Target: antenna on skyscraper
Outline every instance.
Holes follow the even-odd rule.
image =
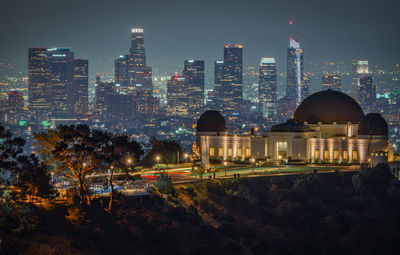
[[[289,20],[289,25],[293,25],[293,19],[289,18],[289,19],[288,22]],[[291,27],[293,26],[290,26],[290,38],[292,38],[292,34]]]

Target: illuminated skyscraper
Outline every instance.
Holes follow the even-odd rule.
[[[51,113],[52,101],[51,85],[50,80],[51,76],[50,67],[50,61],[47,54],[47,48],[28,48],[28,73],[29,81],[28,88],[29,110],[33,118],[38,119],[47,118],[50,113]]]
[[[352,67],[353,71],[352,75],[352,79],[351,96],[359,103],[361,103],[360,98],[360,77],[368,76],[369,72],[368,61],[366,60],[353,60],[352,63]]]
[[[129,55],[123,55],[116,59],[115,62],[114,66],[115,70],[115,82],[116,84],[120,84],[122,91],[127,91],[129,86]]]
[[[224,47],[224,64],[222,92],[222,99],[223,103],[223,107],[222,111],[228,113],[236,113],[240,111],[243,98],[242,92],[243,84],[243,45],[238,44],[236,45],[226,44]]]
[[[29,69],[29,108],[32,118],[38,120],[44,120],[50,117],[55,118],[67,118],[82,114],[87,112],[88,90],[88,60],[74,59],[74,54],[67,48],[30,48],[28,53],[29,57],[28,63]]]
[[[131,89],[132,91],[139,90],[148,92],[151,97],[153,88],[152,83],[152,68],[146,65],[146,55],[144,46],[143,29],[138,27],[132,29],[132,34],[129,64],[129,68],[128,70],[130,82]]]
[[[218,110],[222,110],[222,105],[223,99],[222,101],[223,96],[224,76],[224,61],[222,60],[216,60],[214,63],[214,82],[213,97],[212,102],[213,100],[213,107]]]
[[[73,97],[72,86],[74,75],[74,56],[72,52],[67,48],[52,48],[47,50],[51,65],[50,70],[51,70],[52,102],[52,117],[57,118],[66,118],[73,110],[68,108],[73,105],[71,102]]]
[[[185,60],[184,65],[183,76],[185,77],[187,86],[188,94],[189,99],[190,97],[190,104],[189,108],[190,112],[194,114],[199,115],[204,104],[204,60]]]
[[[371,76],[364,76],[359,79],[360,83],[360,91],[359,95],[361,107],[362,107],[365,113],[370,113],[375,111],[376,89],[375,85],[373,84],[373,80]]]
[[[341,91],[341,77],[337,75],[333,74],[326,74],[322,76],[322,90],[330,89],[338,91]]]
[[[135,112],[138,118],[146,118],[154,114],[158,113],[159,105],[159,100],[153,97],[152,68],[146,65],[146,54],[144,46],[143,28],[139,27],[132,28],[131,45],[130,51],[128,55],[124,55],[115,60],[115,83],[120,84],[122,93],[126,93],[128,94],[133,93],[135,102]]]
[[[24,102],[24,94],[17,91],[13,91],[9,93],[8,94],[7,106],[6,110],[7,116],[7,121],[8,123],[17,124],[19,120],[23,120],[23,116]]]
[[[307,77],[305,77],[303,65],[303,50],[300,46],[300,42],[296,39],[290,36],[290,45],[288,49],[287,56],[287,81],[286,96],[288,99],[293,101],[294,106],[293,108],[297,107],[301,102],[303,100],[308,96],[309,90],[309,83]]]
[[[71,90],[72,97],[69,101],[71,102],[72,115],[75,117],[83,116],[87,115],[88,111],[88,60],[84,59],[74,59],[74,69],[73,86]]]
[[[115,93],[115,86],[113,83],[103,82],[101,81],[99,76],[97,76],[95,86],[96,86],[95,93],[95,111],[101,115],[107,111],[106,100],[106,95]]]
[[[168,112],[171,115],[185,116],[188,115],[188,111],[190,100],[187,95],[188,95],[188,88],[187,83],[185,77],[176,75],[174,77],[173,75],[169,81],[168,79],[167,86]]]
[[[263,114],[263,117],[270,121],[274,119],[276,113],[277,95],[277,73],[275,59],[273,58],[262,58],[260,65],[258,90],[259,92],[259,100],[260,110]]]

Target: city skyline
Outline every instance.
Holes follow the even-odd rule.
[[[244,66],[252,65],[256,66],[261,57],[272,57],[276,59],[278,72],[285,70],[285,48],[287,48],[287,35],[291,33],[302,42],[302,46],[307,53],[305,63],[337,59],[349,62],[353,59],[366,58],[372,63],[395,65],[399,55],[390,51],[399,39],[397,33],[390,33],[400,24],[393,12],[400,4],[393,1],[385,1],[372,9],[372,1],[364,1],[362,6],[355,3],[347,4],[343,1],[335,1],[335,4],[322,5],[317,2],[309,9],[299,3],[288,1],[284,7],[282,3],[252,1],[241,15],[239,6],[228,5],[226,1],[210,4],[213,8],[206,9],[207,3],[201,5],[191,2],[185,5],[178,1],[170,4],[162,3],[133,3],[121,1],[114,5],[104,1],[99,1],[93,6],[86,2],[77,7],[77,3],[73,1],[64,9],[56,8],[58,4],[42,0],[43,5],[33,5],[26,1],[26,9],[20,9],[11,2],[5,1],[8,12],[1,16],[1,28],[10,39],[0,42],[0,56],[9,59],[14,59],[22,66],[26,65],[26,54],[22,54],[25,48],[36,46],[51,47],[72,47],[78,56],[91,60],[90,79],[94,79],[94,73],[112,72],[114,60],[130,45],[126,41],[129,30],[139,24],[145,31],[149,65],[158,70],[164,70],[166,65],[181,64],[184,59],[205,59],[206,69],[212,70],[213,61],[218,59],[218,50],[224,43],[243,44]],[[62,22],[67,19],[68,9],[81,14],[83,20],[90,19],[90,21],[78,26],[73,18],[70,22]],[[37,7],[41,6],[43,17],[33,16]],[[185,22],[178,22],[189,18],[192,22],[191,29],[187,29]],[[27,25],[18,19],[23,15],[32,21]],[[102,19],[106,10],[110,10],[112,19]],[[172,9],[179,14],[167,18],[168,10]],[[147,18],[141,14],[140,9],[154,14]],[[340,20],[333,20],[335,12],[343,13]],[[133,4],[133,13],[128,15],[127,11]],[[372,38],[361,43],[366,34]],[[26,30],[20,29],[23,24],[28,26]],[[289,25],[289,19],[293,19],[293,24]],[[192,8],[199,9],[195,13]],[[165,18],[165,22],[157,22]],[[39,30],[31,26],[39,26]],[[330,11],[324,12],[328,7]]]

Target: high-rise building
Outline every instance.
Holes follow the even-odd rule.
[[[199,115],[204,104],[204,60],[185,60],[184,65],[183,76],[185,77],[187,86],[188,94],[189,99],[190,97],[190,101],[189,111],[195,115]]]
[[[73,97],[73,93],[72,86],[74,75],[74,54],[67,48],[52,48],[47,50],[51,65],[50,70],[51,70],[52,102],[52,117],[57,118],[64,118],[69,117],[70,112],[74,112],[70,108],[72,105],[71,101]]]
[[[322,87],[321,85],[322,90],[330,89],[332,90],[341,91],[341,77],[335,74],[326,74],[322,76]]]
[[[29,110],[31,114],[32,118],[38,119],[38,120],[47,118],[51,112],[52,104],[52,87],[50,81],[51,75],[50,62],[49,58],[47,54],[47,48],[28,48],[28,75],[29,79],[28,90]]]
[[[304,72],[303,55],[303,50],[300,46],[300,42],[296,39],[290,36],[290,45],[287,52],[287,81],[286,96],[288,99],[293,101],[293,103],[296,107],[308,96],[309,92],[309,82]]]
[[[11,91],[13,92],[8,93],[7,108],[7,122],[10,124],[15,124],[19,121],[23,119],[24,99],[24,94],[20,92],[16,91]]]
[[[232,113],[236,113],[240,111],[243,98],[243,93],[242,95],[243,87],[243,45],[239,44],[233,45],[227,43],[224,47],[224,64],[223,79],[222,94],[222,98],[220,98],[223,102],[223,106],[222,111],[228,114]]]
[[[360,98],[360,77],[368,76],[369,72],[368,61],[366,60],[353,60],[352,63],[352,79],[351,96],[359,103],[361,103]]]
[[[116,84],[120,84],[122,92],[123,91],[127,91],[129,86],[129,55],[121,55],[117,60],[116,58],[114,66],[115,70],[115,82]]]
[[[128,94],[133,93],[135,102],[135,113],[141,118],[152,116],[150,114],[157,113],[159,108],[159,100],[155,99],[153,96],[152,68],[146,65],[146,54],[144,44],[144,30],[140,27],[134,27],[131,32],[131,46],[129,54],[121,56],[115,60],[115,83],[120,85],[122,93],[126,93]]]
[[[214,63],[214,82],[213,97],[212,101],[215,109],[220,110],[222,109],[224,82],[224,61],[222,60],[216,60]]]
[[[259,103],[260,107],[259,111],[263,113],[263,117],[272,122],[276,114],[277,94],[277,74],[276,63],[274,58],[262,58],[260,64],[258,91],[259,91]]]
[[[360,77],[360,87],[359,98],[361,106],[363,109],[365,113],[369,113],[374,112],[376,96],[376,88],[373,82],[373,80],[371,76],[363,76],[365,77]]]
[[[72,112],[72,116],[84,116],[88,114],[88,60],[84,59],[74,59],[74,75],[73,79],[72,98],[70,99]]]
[[[139,27],[132,29],[131,47],[130,51],[129,68],[128,72],[129,74],[130,84],[132,92],[136,90],[143,90],[148,92],[151,97],[152,95],[153,86],[152,83],[152,68],[146,65],[146,55],[144,46],[143,29]]]
[[[113,83],[105,82],[101,81],[99,76],[97,76],[95,86],[95,111],[100,114],[104,114],[107,110],[106,101],[106,95],[115,93],[115,87]]]
[[[187,83],[185,77],[176,75],[172,76],[170,80],[168,80],[167,87],[168,110],[168,114],[172,115],[184,116],[188,115],[188,111],[190,100],[187,95],[188,95]]]
[[[133,119],[134,110],[133,95],[129,94],[122,94],[114,92],[109,92],[111,93],[106,93],[104,98],[105,100],[104,118],[109,121],[114,122],[120,122]]]

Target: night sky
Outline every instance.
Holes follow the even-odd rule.
[[[77,57],[89,59],[91,75],[97,72],[112,72],[113,60],[122,53],[128,52],[130,45],[130,30],[133,26],[140,25],[145,29],[145,44],[149,64],[161,69],[168,65],[183,64],[184,59],[205,59],[208,68],[212,68],[212,61],[223,58],[223,43],[244,43],[244,64],[257,66],[262,56],[276,57],[278,64],[278,71],[286,71],[286,51],[290,31],[301,41],[305,51],[304,56],[306,62],[318,62],[337,59],[349,61],[354,58],[367,58],[371,65],[377,64],[387,66],[399,63],[400,19],[398,15],[400,8],[400,0],[371,0],[355,1],[349,0],[327,1],[322,0],[310,1],[283,1],[254,0],[240,1],[214,0],[182,1],[178,0],[143,0],[139,1],[105,0],[90,1],[86,0],[0,0],[0,58],[13,59],[26,69],[27,63],[27,48],[32,46],[61,47],[70,47]],[[289,27],[288,21],[291,17],[295,24]]]

